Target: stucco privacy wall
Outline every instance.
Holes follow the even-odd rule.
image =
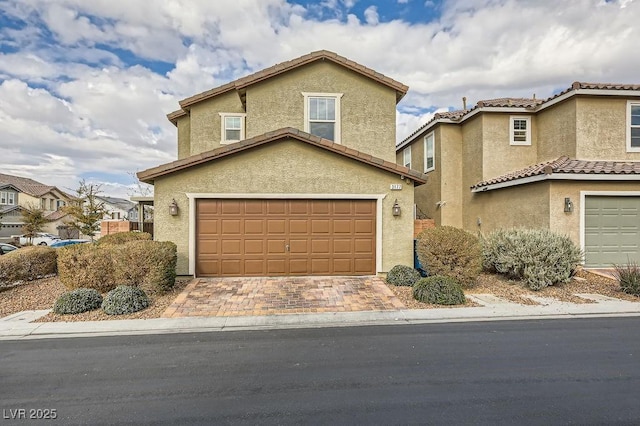
[[[222,121],[219,113],[244,113],[244,109],[238,95],[234,90],[217,96],[192,105],[190,111],[191,124],[190,143],[191,147],[190,156],[221,147],[221,131]],[[279,127],[276,126],[270,128],[270,131]]]
[[[518,227],[537,228],[549,228],[550,207],[549,200],[549,182],[540,182],[521,186],[517,186],[496,190],[471,194],[472,198],[467,206],[464,223],[464,229],[473,232],[479,231],[485,235],[490,232],[497,229]],[[479,217],[481,224],[477,225]]]
[[[396,92],[392,89],[352,71],[328,61],[317,61],[271,78],[263,82],[252,85],[247,88],[246,97],[247,120],[246,125],[247,139],[278,128],[289,127],[304,129],[304,101],[303,92],[320,93],[343,93],[341,100],[341,144],[354,149],[391,162],[395,162]]]
[[[538,159],[530,164],[552,160],[564,155],[572,158],[576,158],[576,100],[573,98],[536,113],[537,135],[537,143]]]
[[[626,153],[627,99],[620,99],[599,97],[597,98],[577,98],[576,118],[577,122],[577,144],[576,157],[582,159],[632,160],[636,161],[640,160],[640,152]]]
[[[157,178],[154,183],[155,189],[156,220],[155,239],[161,241],[169,240],[175,242],[178,248],[177,274],[189,274],[189,203],[186,193],[264,194],[387,194],[382,203],[382,237],[382,262],[381,272],[385,272],[397,264],[412,265],[413,201],[413,186],[396,175],[294,140],[283,140],[242,152],[232,156]],[[179,207],[179,215],[174,217],[169,215],[168,207],[174,197]],[[392,207],[396,198],[403,211],[400,217],[392,217]],[[392,183],[401,183],[403,189],[399,191],[389,191]]]

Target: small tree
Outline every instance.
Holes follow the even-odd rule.
[[[68,205],[63,207],[63,211],[73,217],[73,221],[68,224],[73,228],[76,229],[81,233],[90,237],[92,241],[100,228],[100,222],[108,211],[105,207],[105,203],[101,201],[97,198],[100,192],[101,185],[95,184],[89,184],[81,179],[79,188],[76,191],[75,199]]]
[[[42,232],[44,226],[47,222],[45,215],[44,209],[37,207],[33,205],[27,205],[22,211],[22,216],[24,224],[22,228],[23,232],[28,239],[28,242],[31,243],[33,238],[38,232]]]

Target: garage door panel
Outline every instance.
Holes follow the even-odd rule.
[[[225,276],[306,275],[366,275],[375,273],[375,200],[268,200],[196,200],[196,274],[202,276]]]
[[[267,219],[267,233],[270,235],[284,235],[286,232],[286,219]]]
[[[634,261],[640,261],[640,197],[632,196],[586,196],[585,201],[585,265],[593,267],[611,267],[613,263],[622,264],[629,260]]]

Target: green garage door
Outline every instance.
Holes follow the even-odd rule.
[[[629,260],[640,262],[640,197],[622,196],[587,196],[585,202],[585,267],[611,267],[612,263],[620,264],[625,263]]]

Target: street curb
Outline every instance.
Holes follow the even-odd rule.
[[[137,335],[256,330],[266,330],[335,327],[407,325],[416,324],[434,324],[468,322],[539,320],[582,318],[615,317],[633,317],[640,316],[640,307],[637,303],[627,302],[604,302],[594,304],[569,306],[565,305],[532,306],[520,305],[462,308],[329,313],[313,314],[284,314],[264,316],[210,317],[199,317],[164,319],[92,321],[88,322],[61,322],[39,323],[7,322],[0,323],[0,340],[25,340],[80,337],[93,337]]]

